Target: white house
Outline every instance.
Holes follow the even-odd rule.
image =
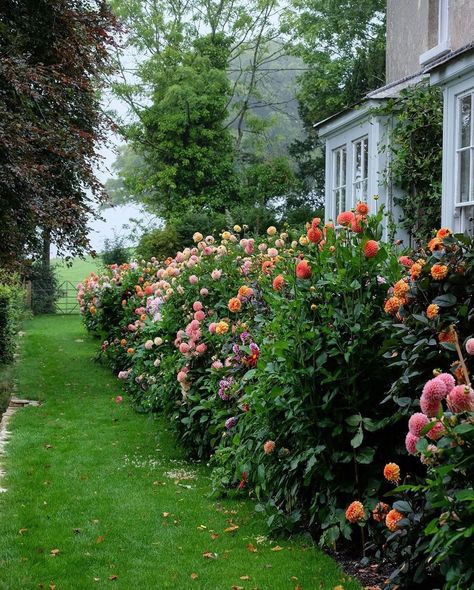
[[[386,117],[373,114],[373,107],[379,106],[384,99],[397,97],[402,89],[421,82],[442,87],[444,99],[442,195],[442,225],[458,232],[474,233],[474,0],[387,0],[387,85],[369,94],[362,104],[337,114],[315,125],[320,136],[326,142],[326,182],[325,195],[327,220],[335,220],[339,212],[353,207],[360,200],[367,201],[373,212],[381,203],[394,217],[395,221],[401,216],[393,200],[400,192],[387,175],[389,151],[383,147],[387,141],[387,132],[392,122]]]

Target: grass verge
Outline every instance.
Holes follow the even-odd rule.
[[[15,367],[19,396],[43,400],[41,407],[21,409],[11,422],[12,437],[4,463],[8,474],[2,484],[9,490],[0,496],[0,590],[32,589],[83,590],[108,588],[150,590],[230,590],[234,589],[283,590],[330,590],[340,585],[346,590],[355,590],[361,587],[341,572],[334,561],[302,539],[274,542],[267,538],[265,523],[254,511],[251,501],[217,501],[209,499],[209,470],[205,465],[184,462],[164,421],[135,413],[126,402],[117,405],[113,399],[120,391],[118,382],[107,370],[91,361],[97,345],[83,331],[78,317],[42,316],[26,323],[21,362]]]

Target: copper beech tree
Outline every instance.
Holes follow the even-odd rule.
[[[3,0],[0,9],[0,267],[13,267],[26,258],[41,254],[45,238],[63,251],[67,249],[75,255],[88,249],[87,222],[95,202],[102,200],[103,190],[94,173],[94,167],[98,159],[97,142],[105,140],[107,121],[101,110],[99,93],[102,76],[110,67],[109,50],[113,44],[117,23],[106,2],[102,0]]]

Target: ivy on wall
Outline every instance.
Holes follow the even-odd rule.
[[[442,94],[439,88],[420,84],[413,87],[403,90],[399,98],[388,100],[384,105],[376,110],[376,114],[390,116],[394,123],[388,133],[388,148],[392,154],[388,172],[393,183],[402,189],[404,195],[396,200],[403,212],[403,219],[401,225],[409,232],[415,243],[422,243],[432,235],[432,230],[440,226],[441,210],[442,147],[443,131],[443,113]]]

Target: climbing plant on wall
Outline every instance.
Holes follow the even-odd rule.
[[[376,109],[377,113],[390,116],[394,123],[388,133],[388,146],[391,152],[391,160],[388,172],[391,176],[393,182],[403,190],[403,196],[397,200],[403,212],[403,219],[401,223],[413,238],[415,242],[422,242],[432,235],[432,230],[440,225],[441,205],[442,143],[443,126],[442,97],[440,89],[421,84],[404,90],[398,98],[389,100],[380,108]]]

